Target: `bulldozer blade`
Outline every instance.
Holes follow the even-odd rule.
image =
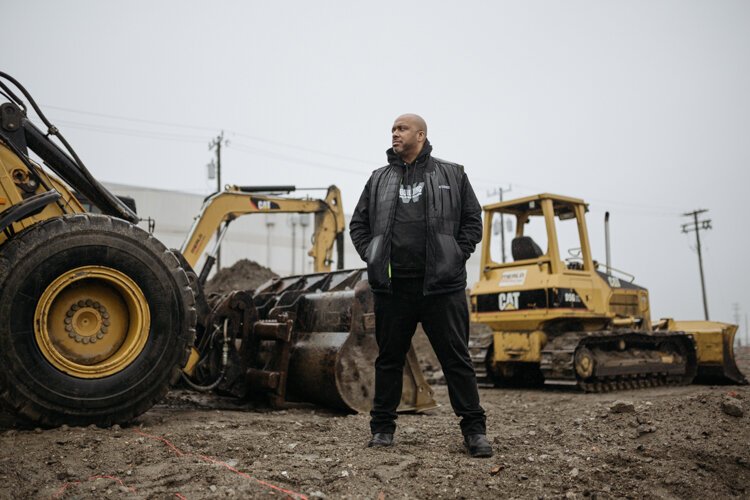
[[[695,382],[711,384],[748,384],[748,380],[737,366],[734,353],[734,341],[738,326],[732,324],[709,321],[675,321],[669,324],[672,329],[693,335],[696,345],[698,370]]]
[[[374,333],[375,327],[372,295],[363,269],[302,276],[295,281],[289,277],[267,283],[256,292],[256,306],[271,319],[280,314],[288,314],[295,319],[287,382],[287,400],[303,401],[354,412],[367,412],[371,409],[375,381],[374,364],[378,351]],[[413,346],[408,353],[403,376],[403,390],[398,412],[420,412],[436,407],[433,392],[423,375]],[[275,304],[267,303],[270,296]]]

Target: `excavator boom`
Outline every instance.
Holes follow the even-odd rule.
[[[343,269],[343,236],[345,228],[345,220],[340,190],[333,185],[328,188],[324,199],[282,197],[273,193],[295,191],[295,186],[267,186],[263,187],[229,186],[223,191],[214,194],[207,198],[195,220],[181,248],[181,252],[186,261],[191,267],[195,268],[214,234],[218,231],[217,244],[221,241],[230,223],[237,218],[245,215],[279,213],[315,213],[314,233],[312,238],[313,244],[308,253],[313,259],[314,272],[325,272],[331,269],[334,243],[337,247],[338,269]],[[215,259],[216,244],[213,251],[209,254],[200,273],[201,279],[204,283]]]

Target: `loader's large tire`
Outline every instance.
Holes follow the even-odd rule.
[[[122,220],[98,215],[84,214],[51,219],[30,227],[0,248],[0,404],[25,419],[44,426],[124,423],[144,412],[163,397],[184,366],[194,337],[195,315],[193,296],[185,273],[175,256],[157,240],[141,229]]]

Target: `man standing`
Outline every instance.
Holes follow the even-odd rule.
[[[373,172],[364,189],[350,223],[350,236],[361,258],[367,262],[369,283],[375,298],[376,338],[380,353],[376,361],[375,393],[370,425],[373,437],[367,446],[392,446],[395,428],[396,410],[401,398],[403,367],[417,324],[421,322],[445,374],[451,405],[458,416],[468,453],[474,457],[492,457],[492,448],[486,437],[485,413],[480,405],[475,373],[468,353],[469,319],[465,294],[466,284],[465,264],[482,235],[481,208],[462,166],[433,157],[425,122],[419,115],[407,114],[397,118],[392,129],[392,148],[387,151],[389,164]]]

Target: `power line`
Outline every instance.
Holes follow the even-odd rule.
[[[228,132],[233,136],[241,137],[273,145],[321,155],[344,160],[357,162],[369,165],[375,164],[376,162],[371,161],[324,151],[310,148],[263,138],[233,131]]]
[[[262,156],[286,162],[293,163],[298,165],[302,164],[325,169],[352,174],[361,175],[369,173],[367,170],[353,169],[342,167],[337,167],[321,163],[304,160],[295,157],[289,156],[283,154],[261,149],[241,143],[233,142],[231,149],[249,154]]]
[[[97,126],[63,120],[55,120],[56,122],[69,128],[114,135],[121,135],[140,138],[192,143],[202,143],[206,141],[204,137],[141,131],[119,127]],[[286,155],[240,143],[233,142],[233,147],[232,149],[243,153],[266,157],[297,165],[308,165],[308,166],[352,174],[361,175],[368,172],[366,170],[352,169],[341,167],[337,167],[322,163],[315,162]]]
[[[171,122],[143,119],[109,114],[77,110],[68,108],[50,105],[44,105],[48,108],[78,114],[131,122],[162,126],[172,127],[213,132],[216,129],[203,126],[188,125]],[[235,136],[244,138],[277,146],[316,154],[348,161],[352,161],[370,165],[375,162],[354,157],[347,156],[316,149],[283,142],[252,135],[237,131],[227,130],[228,136]],[[139,132],[131,129],[130,132]],[[84,126],[84,124],[78,124],[78,126]],[[93,127],[97,125],[88,125]]]
[[[150,139],[192,143],[203,143],[206,138],[198,136],[132,129],[121,127],[116,127],[101,125],[95,125],[65,120],[55,120],[56,122],[69,128],[101,133]],[[337,167],[322,163],[306,160],[259,148],[241,143],[233,142],[233,149],[243,153],[256,155],[296,164],[302,164],[314,167],[360,175],[367,172],[359,169],[351,169],[343,167]],[[348,158],[338,155],[329,155],[333,157]],[[305,150],[308,148],[296,147],[294,149]],[[236,134],[246,137],[252,137],[242,134]],[[366,162],[372,166],[374,162]],[[266,141],[272,143],[276,141]]]
[[[148,124],[181,128],[206,131],[213,131],[216,129],[203,126],[188,125],[171,122],[160,121],[121,116],[95,112],[85,111],[50,105],[45,105],[42,107],[46,108],[78,114],[100,117],[131,122]]]
[[[673,217],[679,217],[685,208],[641,204],[624,201],[599,199],[600,198],[588,198],[587,196],[586,201],[604,205],[610,207],[614,206],[634,211],[640,211],[650,215],[655,215]],[[529,192],[536,193],[555,192],[543,187],[527,185],[522,183],[512,182],[512,185]],[[480,181],[476,184],[494,187],[501,183],[499,180],[472,176],[472,181]]]
[[[205,142],[205,137],[167,132],[146,130],[104,125],[90,124],[65,120],[55,120],[59,123],[71,128],[101,133],[175,142],[200,143]],[[137,118],[97,112],[87,111],[52,105],[45,105],[46,108],[77,114],[143,124],[213,132],[215,128],[172,122]],[[315,154],[346,161],[351,161],[373,166],[379,162],[329,152],[265,138],[227,129],[227,136],[243,138],[279,147]],[[367,172],[341,167],[335,167],[322,163],[305,160],[240,143],[235,143],[235,150],[297,164],[303,164],[335,171],[360,175]],[[631,211],[640,211],[649,215],[675,217],[679,216],[682,209],[671,207],[628,203],[623,201],[596,199],[588,199],[591,201],[612,206],[625,208]],[[541,193],[549,190],[536,186],[532,186],[514,182],[513,184],[522,189]],[[473,177],[478,183],[494,187],[500,183],[495,179]]]
[[[63,125],[70,128],[115,135],[123,135],[127,136],[151,139],[193,143],[200,142],[205,142],[205,137],[191,136],[180,134],[132,129],[100,125],[94,125],[63,120],[54,120],[59,124]]]

